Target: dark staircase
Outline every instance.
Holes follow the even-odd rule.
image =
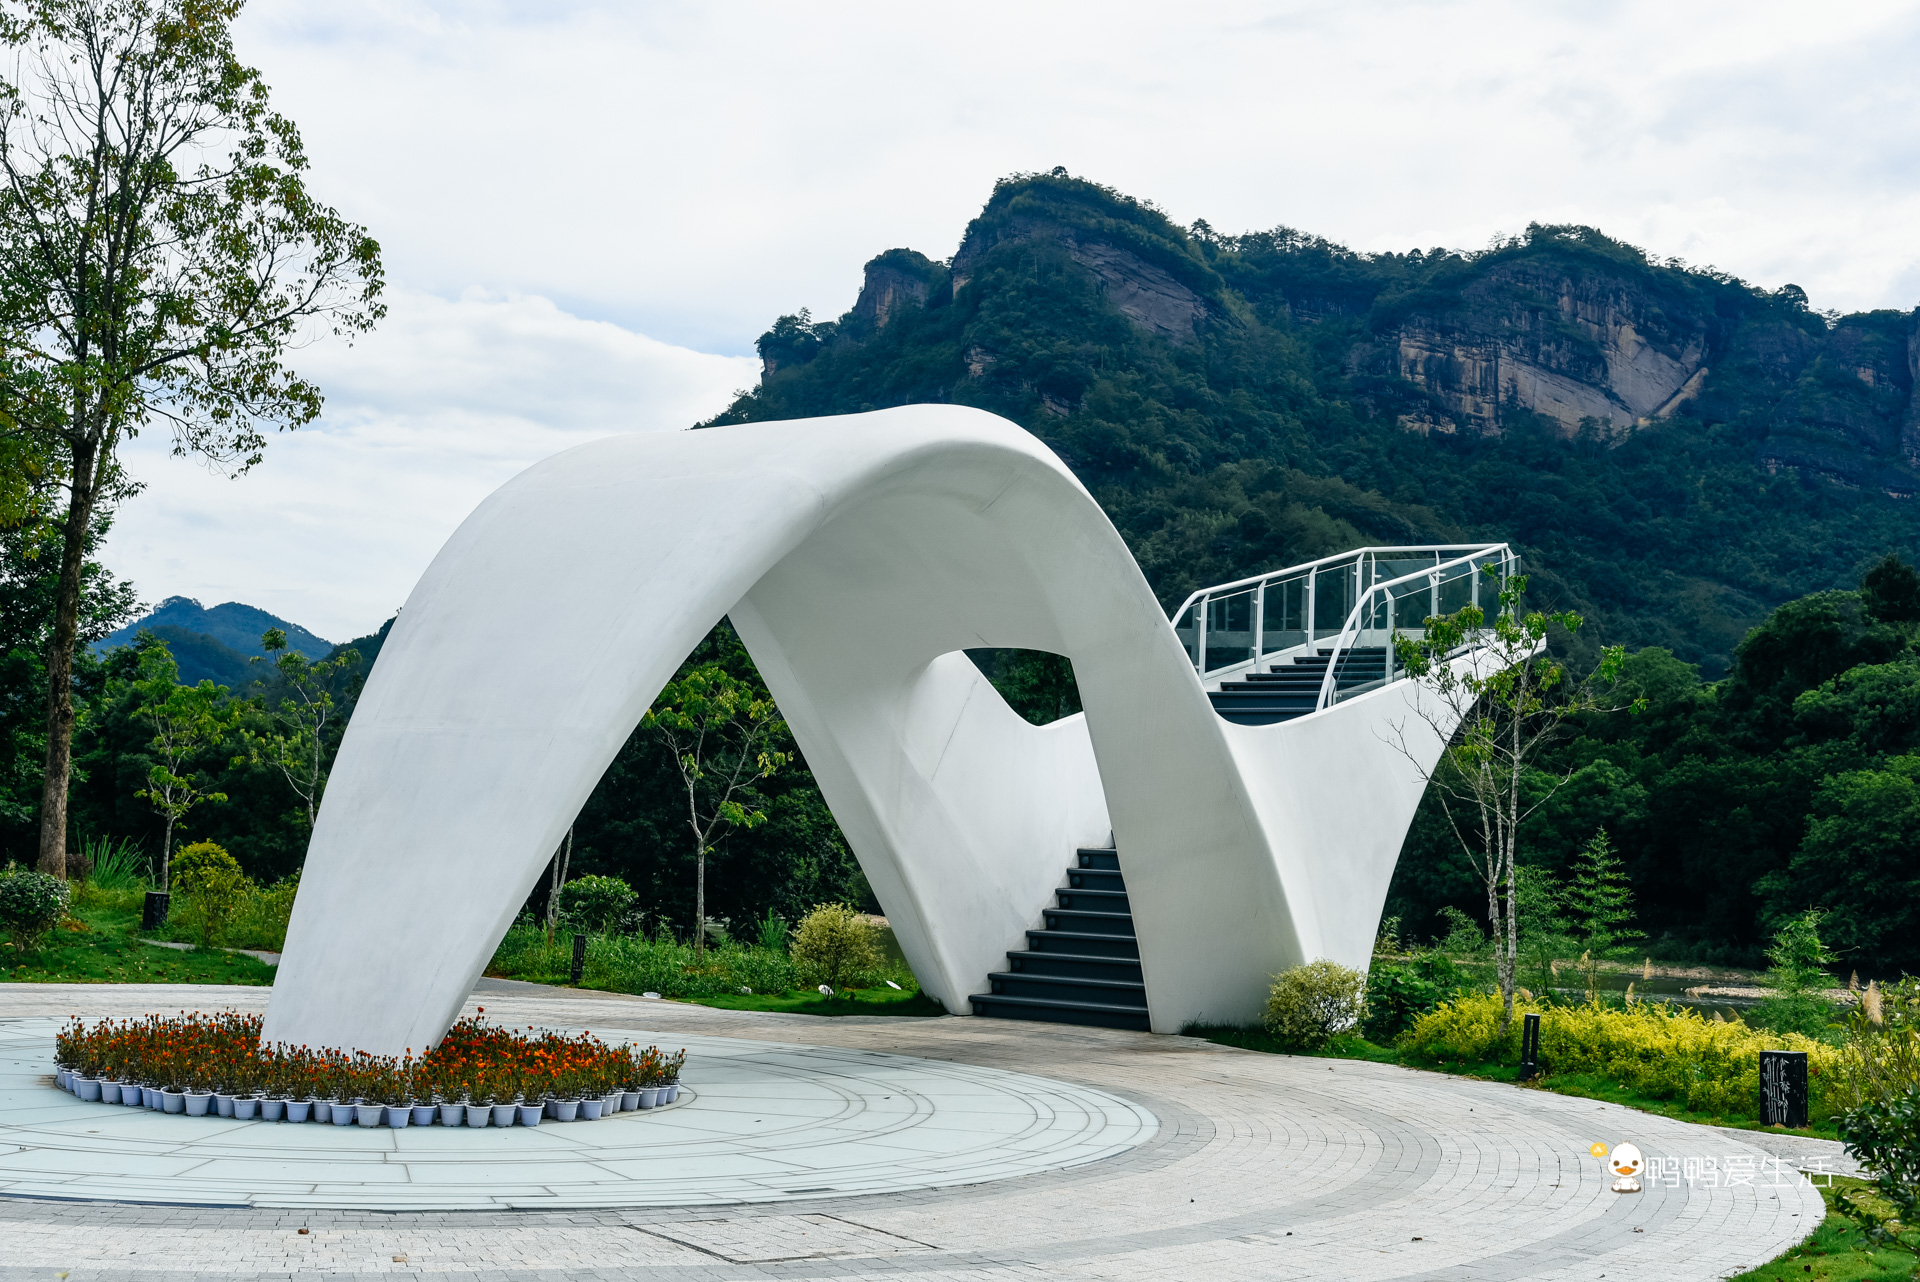
[[[989,975],[991,992],[971,996],[974,1015],[1149,1031],[1148,1011],[1136,937],[1116,849],[1082,849],[1068,875],[1068,885],[1056,891],[1057,906],[1044,910],[1045,929],[1027,931],[1028,949],[1008,954],[1009,970]]]
[[[1253,725],[1273,724],[1302,716],[1314,711],[1332,651],[1319,651],[1313,654],[1296,656],[1290,663],[1272,665],[1266,672],[1250,671],[1243,680],[1223,682],[1219,690],[1209,693],[1209,699],[1220,716],[1235,723]],[[1340,692],[1348,692],[1383,683],[1386,675],[1386,652],[1384,648],[1353,648],[1342,652],[1335,685]]]

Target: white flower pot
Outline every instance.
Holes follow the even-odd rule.
[[[577,1120],[581,1104],[581,1100],[575,1099],[568,1100],[557,1100],[554,1105],[555,1113],[555,1120],[562,1122],[572,1122]]]
[[[540,1103],[524,1104],[516,1105],[518,1121],[521,1126],[540,1126],[544,1109]]]
[[[215,1093],[213,1097],[214,1107],[220,1117],[231,1118],[235,1115],[234,1111],[235,1101],[234,1097],[230,1095]]]
[[[513,1125],[517,1106],[511,1103],[495,1104],[492,1109],[492,1123],[498,1127],[509,1127]]]
[[[621,1096],[620,1111],[636,1111],[640,1106],[640,1096],[637,1090],[622,1092]]]
[[[387,1106],[385,1110],[385,1124],[391,1129],[404,1129],[410,1124],[412,1117],[412,1106]]]
[[[290,1123],[306,1123],[311,1121],[315,1102],[310,1099],[300,1100],[290,1099],[285,1102],[285,1120]]]
[[[489,1125],[492,1117],[492,1108],[485,1104],[469,1102],[466,1106],[466,1125],[471,1128],[481,1128]]]
[[[260,1116],[263,1121],[279,1122],[286,1118],[290,1101],[277,1098],[268,1098],[260,1101]]]
[[[120,1101],[122,1105],[136,1107],[141,1106],[145,1103],[143,1086],[133,1083],[121,1083]]]
[[[644,1109],[651,1109],[657,1106],[660,1099],[661,1087],[643,1087],[639,1092],[639,1108]]]
[[[253,1120],[258,1114],[262,1101],[257,1097],[238,1097],[230,1100],[230,1115],[236,1120]]]
[[[385,1120],[386,1106],[362,1102],[354,1105],[355,1120],[361,1128],[375,1128],[381,1126]]]
[[[604,1099],[590,1098],[580,1101],[581,1120],[588,1121],[598,1120],[601,1116],[604,1105]]]
[[[183,1092],[163,1091],[163,1111],[170,1114],[183,1114],[186,1110],[187,1097]]]
[[[215,1097],[210,1093],[195,1093],[189,1092],[185,1094],[184,1111],[187,1116],[198,1117],[203,1117],[208,1115]]]
[[[330,1102],[329,1122],[336,1127],[353,1125],[355,1118],[355,1106],[350,1103],[336,1100]]]
[[[457,1103],[443,1103],[438,1106],[438,1120],[442,1126],[456,1127],[462,1125],[465,1119],[465,1105]]]
[[[416,1104],[411,1107],[411,1124],[415,1126],[430,1126],[434,1121],[436,1109],[433,1104]]]
[[[93,1102],[99,1101],[102,1096],[102,1082],[97,1079],[90,1079],[82,1078],[75,1081],[77,1097],[82,1101]]]

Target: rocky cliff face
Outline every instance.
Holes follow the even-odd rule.
[[[1209,315],[1209,305],[1199,292],[1131,246],[1050,218],[1016,217],[1003,224],[974,223],[952,261],[952,288],[957,292],[969,282],[988,253],[1003,244],[1042,240],[1058,244],[1070,259],[1093,274],[1108,304],[1150,333],[1174,343],[1186,344],[1195,340],[1195,326]]]
[[[877,332],[905,311],[923,306],[927,299],[931,285],[944,271],[941,265],[910,249],[893,249],[875,257],[865,265],[863,284],[851,313],[852,320]]]
[[[1504,409],[1521,408],[1553,420],[1570,434],[1588,421],[1617,430],[1669,413],[1699,390],[1708,371],[1713,334],[1703,318],[1662,316],[1624,280],[1598,275],[1573,277],[1524,262],[1491,273],[1462,291],[1462,306],[1430,314],[1415,313],[1378,342],[1359,345],[1353,354],[1356,365],[1375,364],[1430,394],[1429,411],[1406,416],[1411,427],[1498,432]]]

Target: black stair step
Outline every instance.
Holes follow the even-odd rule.
[[[1030,950],[1041,953],[1105,956],[1138,960],[1139,956],[1137,941],[1132,935],[1099,934],[1069,930],[1047,929],[1026,931]]]
[[[1068,870],[1069,887],[1079,890],[1125,890],[1124,879],[1118,871],[1102,869],[1084,869],[1077,868]]]
[[[1012,973],[1110,980],[1138,984],[1144,981],[1138,957],[1117,957],[1086,954],[1022,951],[1007,953],[1009,968]]]
[[[1143,983],[1104,979],[1046,975],[1030,972],[995,972],[988,976],[992,995],[1017,996],[1050,1000],[1087,1001],[1147,1009]]]
[[[1308,714],[1314,709],[1308,708],[1293,709],[1215,709],[1222,719],[1235,724],[1250,725],[1268,725],[1288,721]]]
[[[1125,890],[1118,890],[1068,887],[1056,890],[1057,908],[1064,910],[1130,914],[1130,906]]]
[[[1115,872],[1119,871],[1117,851],[1112,848],[1080,848],[1077,852],[1077,859],[1080,868]]]
[[[990,994],[977,994],[970,998],[976,1015],[1013,1019],[1150,1031],[1148,1013],[1144,1008],[1093,1002],[1047,1000]]]
[[[1042,913],[1048,930],[1133,938],[1133,925],[1130,912],[1112,912],[1077,909],[1045,908]]]

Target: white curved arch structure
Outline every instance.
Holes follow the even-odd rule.
[[[355,710],[318,819],[266,1020],[265,1039],[393,1053],[432,1045],[449,1024],[592,788],[683,657],[722,616],[730,616],[773,693],[926,991],[958,1014],[1039,918],[1075,846],[1117,843],[1125,869],[1153,1029],[1256,1019],[1274,971],[1322,956],[1364,969],[1399,848],[1441,744],[1404,681],[1289,723],[1248,727],[1222,721],[1132,556],[1097,504],[1052,452],[1014,424],[965,407],[917,406],[843,417],[612,438],[575,448],[530,468],[487,499],[453,535],[408,599]],[[1072,659],[1086,712],[1040,728],[1019,718],[960,651],[977,646],[1053,650]],[[1417,761],[1382,742],[1402,735]]]

